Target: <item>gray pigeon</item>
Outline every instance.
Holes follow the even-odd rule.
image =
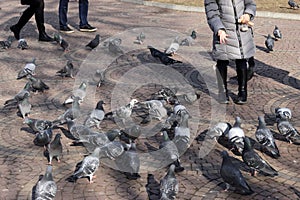
[[[26,116],[23,123],[28,125],[35,133],[41,131],[48,129],[48,128],[52,127],[52,123],[51,121],[38,119],[30,118]]]
[[[244,146],[244,139],[245,135],[243,130],[241,127],[241,118],[237,116],[235,119],[235,122],[232,128],[229,130],[228,135],[229,142],[231,143],[232,149],[235,154],[242,155],[243,150]]]
[[[299,5],[293,0],[288,0],[288,6],[289,4],[290,8],[295,9],[299,8]]]
[[[268,51],[273,51],[274,45],[274,40],[270,34],[269,33],[265,41],[265,46],[267,47]]]
[[[245,137],[244,140],[244,147],[242,155],[242,158],[245,164],[250,167],[251,171],[251,175],[254,176],[256,171],[257,171],[267,176],[277,176],[278,174],[278,172],[272,167],[263,159],[253,150],[252,146],[248,137]]]
[[[60,47],[63,47],[61,48],[65,51],[63,52],[67,52],[71,49],[69,49],[69,44],[65,39],[61,39],[60,43],[59,41]]]
[[[24,119],[25,119],[25,118],[29,113],[30,115],[32,105],[30,104],[29,99],[29,95],[30,94],[26,93],[23,100],[18,103],[18,107],[21,114]]]
[[[27,63],[26,64],[23,69],[18,72],[17,78],[18,80],[26,77],[29,75],[35,75],[36,63],[35,64],[36,60],[34,57],[33,60],[31,62]]]
[[[190,46],[192,45],[194,40],[197,38],[197,34],[195,30],[193,30],[190,36],[187,37],[180,42],[180,45],[183,46]]]
[[[30,82],[27,82],[23,89],[15,95],[13,99],[8,99],[10,100],[5,101],[4,105],[6,106],[11,105],[15,105],[17,104],[25,98],[29,97],[30,96],[31,86]]]
[[[145,186],[148,196],[148,199],[151,200],[156,200],[160,198],[160,184],[155,178],[153,174],[148,174],[147,177],[147,184]]]
[[[98,147],[99,148],[95,148],[95,150],[89,155],[84,158],[81,162],[77,163],[74,173],[69,177],[66,180],[70,182],[76,182],[78,179],[83,178],[88,178],[90,183],[93,183],[93,180],[95,172],[97,171],[100,164],[99,156],[100,154],[100,148]]]
[[[300,134],[296,128],[295,130],[295,128],[289,120],[285,118],[278,118],[276,119],[277,123],[277,128],[280,134],[284,136],[289,143],[294,143],[292,144],[300,145]]]
[[[54,140],[50,143],[47,145],[48,159],[50,166],[52,163],[52,159],[55,157],[59,163],[60,161],[60,160],[62,153],[63,149],[61,141],[61,135],[59,132],[57,135],[56,133]]]
[[[68,60],[66,65],[60,70],[56,72],[57,77],[58,76],[65,77],[69,77],[74,78],[74,68],[73,64],[71,60]]]
[[[38,200],[50,200],[54,199],[57,191],[57,186],[53,179],[52,174],[52,166],[48,164],[45,175],[38,181],[33,190],[33,198],[31,199]]]
[[[85,126],[89,127],[90,128],[96,126],[99,130],[100,128],[100,124],[103,119],[104,119],[105,113],[103,106],[103,104],[106,104],[102,101],[104,100],[100,100],[97,104],[95,109],[92,111],[88,117],[85,122]]]
[[[279,40],[282,39],[282,34],[278,27],[275,25],[275,27],[273,31],[273,34],[275,38],[275,40]]]
[[[12,43],[14,39],[14,37],[10,36],[9,36],[7,40],[3,41],[0,41],[0,49],[6,49],[10,48]]]
[[[255,133],[256,138],[259,143],[262,144],[263,148],[262,147],[263,152],[270,156],[274,158],[276,158],[280,157],[280,155],[279,150],[275,142],[273,135],[270,130],[270,129],[266,127],[266,122],[265,124],[264,116],[260,116],[258,117],[259,123]]]
[[[55,33],[53,37],[54,41],[56,41],[58,43],[62,40],[62,36],[58,33]]]
[[[45,90],[49,90],[49,86],[45,83],[39,78],[34,77],[31,75],[29,75],[27,76],[30,82],[32,91],[35,92],[44,92]]]
[[[180,45],[179,42],[179,36],[177,36],[167,49],[165,51],[166,54],[171,54],[171,55],[175,54],[178,50]]]
[[[142,32],[137,36],[137,39],[133,42],[136,44],[143,44],[143,43],[146,38],[145,34]]]
[[[190,117],[189,113],[181,111],[180,114],[180,120],[178,120],[178,122],[175,128],[174,129],[174,138],[173,140],[178,149],[180,155],[181,155],[189,148],[190,144],[190,129],[188,125],[188,121]]]
[[[89,42],[86,46],[87,48],[92,49],[96,48],[99,44],[100,42],[100,35],[98,34],[96,34],[95,38]]]
[[[226,185],[225,191],[227,191],[230,187],[231,186],[235,188],[235,192],[241,194],[245,195],[249,195],[253,193],[253,191],[250,187],[246,181],[244,177],[238,168],[238,167],[235,166],[230,159],[230,156],[229,156],[227,151],[222,151],[221,154],[223,158],[222,164],[221,165],[220,174],[222,178]]]
[[[65,136],[72,140],[75,140],[75,144],[78,140],[80,140],[81,135],[89,135],[91,131],[89,128],[81,124],[75,124],[74,120],[70,119],[71,118],[66,118],[66,120],[65,120],[67,124],[67,130],[61,127],[60,128],[63,132]]]
[[[167,116],[167,109],[165,107],[166,101],[162,100],[157,100],[153,99],[155,100],[150,100],[142,102],[140,102],[140,104],[145,105],[148,110],[149,114],[150,121],[152,119],[156,119],[160,121]]]
[[[18,41],[18,45],[17,48],[20,48],[22,50],[28,49],[29,47],[25,39],[21,39]]]
[[[160,184],[161,197],[160,200],[165,200],[176,199],[176,195],[178,194],[179,190],[179,184],[177,179],[175,175],[175,166],[173,163],[169,168],[167,174],[161,179]]]
[[[86,95],[86,91],[87,85],[86,81],[82,81],[77,90],[76,88],[72,93],[72,95],[67,98],[66,99],[63,104],[64,105],[70,104],[73,103],[75,97],[79,98],[80,102],[81,103],[85,97]]]
[[[52,128],[48,128],[48,129],[41,131],[37,133],[36,134],[35,139],[33,141],[34,144],[38,146],[42,146],[44,147],[50,143],[52,138]]]
[[[134,180],[135,180],[141,177],[139,174],[140,166],[140,160],[139,155],[136,148],[136,144],[135,143],[131,143],[131,146],[128,151],[124,151],[123,154],[116,158],[116,161],[115,161],[120,171],[121,170],[126,175],[127,179]]]

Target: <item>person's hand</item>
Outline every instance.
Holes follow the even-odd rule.
[[[239,22],[243,24],[248,24],[248,23],[250,20],[250,15],[248,14],[244,14],[239,18]]]
[[[218,35],[220,39],[220,43],[222,44],[226,43],[228,35],[229,34],[225,34],[227,33],[223,30],[219,30],[218,33]]]

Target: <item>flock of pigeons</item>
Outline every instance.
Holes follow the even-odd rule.
[[[50,89],[48,85],[36,75],[36,58],[27,64],[17,73],[17,80],[27,80],[24,88],[13,97],[4,103],[4,107],[9,108],[18,108],[18,114],[23,118],[24,122],[35,135],[33,143],[44,148],[44,156],[47,157],[48,163],[44,176],[39,177],[37,184],[33,187],[32,194],[32,199],[53,199],[57,191],[57,186],[52,176],[52,165],[55,158],[59,163],[63,154],[63,147],[61,141],[62,132],[69,139],[73,141],[72,146],[83,145],[89,153],[75,167],[74,172],[65,180],[74,183],[79,179],[84,178],[88,178],[89,182],[93,183],[94,175],[103,160],[108,160],[114,164],[119,170],[123,172],[128,179],[136,180],[140,177],[139,173],[141,164],[138,152],[136,146],[137,140],[142,133],[141,126],[133,123],[131,117],[135,110],[143,111],[147,115],[143,116],[142,124],[150,123],[154,120],[159,121],[161,128],[158,134],[162,135],[163,139],[157,148],[147,143],[145,143],[150,152],[151,156],[155,159],[159,158],[154,150],[160,150],[159,155],[162,151],[165,157],[158,162],[162,165],[160,168],[168,166],[168,172],[161,180],[155,199],[174,199],[178,192],[178,182],[175,174],[184,170],[181,165],[179,157],[190,146],[190,129],[188,125],[188,120],[192,117],[188,111],[176,94],[176,89],[163,88],[151,95],[150,98],[144,101],[133,99],[127,104],[109,112],[104,111],[105,101],[99,100],[93,110],[86,115],[80,108],[86,96],[86,90],[89,83],[82,81],[78,88],[73,91],[65,100],[62,104],[66,107],[66,110],[54,120],[40,119],[31,118],[30,115],[32,107],[30,100],[33,93],[41,93]],[[177,37],[165,51],[161,51],[152,47],[148,46],[151,55],[163,64],[168,65],[181,62],[171,58],[176,52],[180,46],[187,45],[191,45],[196,37],[196,33],[194,30],[191,35],[179,42]],[[72,61],[68,60],[65,66],[60,70],[55,74],[64,78],[74,78],[75,75]],[[121,53],[120,49],[121,39],[116,38],[109,41],[106,45],[111,52],[117,53]],[[119,125],[120,129],[113,129],[106,131],[102,131],[100,123],[104,120],[111,120]],[[69,51],[69,45],[59,34],[55,34],[54,39],[65,51]],[[86,47],[93,49],[99,45],[101,36],[97,35]],[[148,183],[147,190],[149,194],[149,198],[153,199],[153,191],[157,190]],[[144,42],[145,36],[142,32],[134,42],[140,44]],[[100,87],[104,79],[102,73],[96,86]],[[61,133],[52,134],[54,129],[60,129]],[[86,117],[82,123],[79,122],[81,117]],[[197,99],[197,95],[195,94],[193,101]],[[149,178],[154,176],[149,174]]]
[[[292,117],[291,109],[286,108],[275,108],[275,114],[278,132],[269,129],[266,124],[264,116],[258,116],[258,125],[255,134],[256,140],[246,136],[241,126],[241,121],[240,117],[236,117],[233,127],[229,122],[219,122],[206,133],[210,138],[215,138],[218,142],[231,151],[237,156],[241,156],[243,161],[249,168],[252,176],[255,176],[257,172],[265,176],[269,176],[273,177],[278,175],[278,172],[254,150],[256,149],[269,156],[274,159],[280,158],[280,151],[277,146],[274,138],[291,143],[296,145],[300,145],[300,134],[294,127],[291,121]],[[227,190],[232,186],[235,192],[240,194],[247,195],[251,194],[254,192],[248,184],[238,167],[234,165],[227,151],[225,150],[221,152],[223,159],[220,171],[220,174],[226,185],[225,191]]]

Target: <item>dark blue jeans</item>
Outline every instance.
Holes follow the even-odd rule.
[[[60,27],[68,26],[67,25],[68,21],[67,18],[68,6],[69,0],[60,0],[59,5],[59,23]],[[87,19],[88,13],[88,8],[89,4],[88,0],[79,0],[79,17],[80,21],[79,26],[87,25],[88,23]]]

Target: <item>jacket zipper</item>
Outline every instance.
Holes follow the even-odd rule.
[[[238,39],[240,52],[241,54],[241,58],[244,59],[244,55],[242,45],[240,33],[239,31],[238,18],[235,4],[235,0],[232,0],[232,3],[234,11],[236,27],[236,31]]]

